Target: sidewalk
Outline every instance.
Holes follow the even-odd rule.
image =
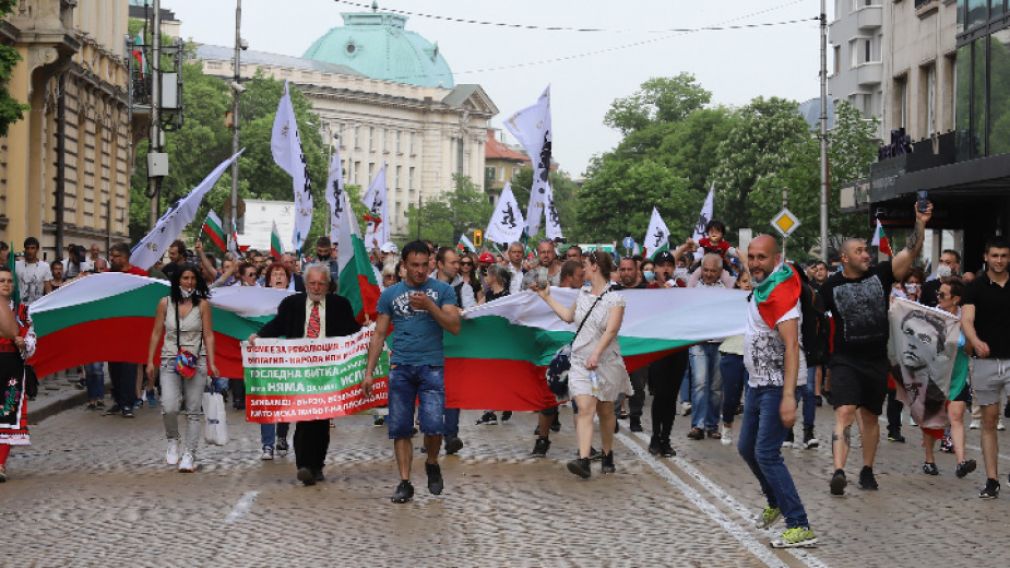
[[[39,382],[38,397],[28,403],[28,415],[30,425],[35,425],[52,416],[66,410],[85,405],[87,401],[87,392],[78,382],[84,375],[79,375],[73,370],[68,370],[41,378]],[[106,371],[106,394],[111,386],[107,379],[108,375]]]

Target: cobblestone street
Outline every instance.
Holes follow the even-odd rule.
[[[953,456],[939,454],[940,477],[923,476],[917,431],[906,427],[907,445],[882,442],[878,471],[879,493],[861,492],[852,484],[846,498],[829,497],[830,451],[825,443],[820,449],[784,451],[821,543],[817,549],[784,552],[771,549],[767,543],[784,525],[765,532],[753,528],[751,519],[763,504],[756,484],[733,448],[712,440],[695,442],[685,439],[687,419],[677,420],[673,441],[680,455],[672,460],[653,459],[646,450],[648,436],[628,433],[625,421],[615,447],[618,474],[598,476],[598,463],[589,482],[578,481],[563,468],[575,448],[570,412],[567,408],[547,460],[529,458],[535,415],[521,412],[500,426],[472,426],[478,413],[463,413],[464,450],[442,462],[447,491],[439,498],[428,495],[419,456],[415,464],[416,501],[401,507],[388,502],[396,480],[386,429],[373,427],[370,415],[339,420],[333,430],[325,483],[304,488],[294,480],[293,455],[270,462],[259,461],[259,429],[231,410],[230,444],[201,450],[199,473],[184,476],[163,463],[163,433],[159,412],[144,407],[133,421],[74,408],[47,419],[33,429],[33,446],[12,451],[9,482],[0,486],[0,500],[14,557],[30,566],[128,565],[133,566],[750,566],[902,566],[928,559],[936,566],[987,566],[1001,559],[1007,536],[1008,499],[984,502],[975,497],[983,478],[979,470],[963,481],[953,477]],[[818,435],[829,437],[830,409],[819,409]],[[977,431],[971,431],[969,455],[980,460]],[[857,460],[848,465],[850,480],[859,472]]]

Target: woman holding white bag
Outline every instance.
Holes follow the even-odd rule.
[[[212,376],[218,376],[214,355],[214,338],[208,288],[195,266],[185,265],[174,274],[171,280],[169,296],[159,301],[149,346],[148,363],[146,369],[148,388],[153,388],[155,372],[155,353],[158,343],[162,342],[160,373],[162,389],[162,412],[168,444],[165,461],[170,465],[178,465],[178,471],[190,473],[196,470],[196,456],[201,428],[203,392],[208,383],[208,368]],[[186,436],[181,458],[178,417],[184,401],[187,421]]]

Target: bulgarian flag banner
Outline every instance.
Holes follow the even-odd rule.
[[[278,261],[280,260],[283,254],[283,247],[281,243],[281,239],[277,227],[275,220],[272,225],[272,229],[270,243],[270,248],[269,252],[271,257]]]
[[[796,307],[802,290],[802,283],[798,274],[789,264],[783,264],[780,268],[754,287],[753,294],[760,315],[769,328],[774,329],[779,321],[787,312]]]
[[[880,252],[893,257],[893,252],[890,246],[889,240],[879,219],[877,219],[875,231],[871,242],[871,246],[876,246]]]
[[[227,252],[227,239],[223,229],[223,224],[221,220],[214,211],[209,211],[202,227],[201,233],[206,235],[217,248],[223,252]]]
[[[97,361],[132,362],[146,364],[157,303],[170,292],[166,281],[122,273],[108,272],[88,276],[71,282],[32,304],[30,314],[38,340],[36,355],[29,361],[41,377],[61,370]],[[223,377],[243,378],[242,360],[240,344],[274,316],[281,300],[292,292],[272,288],[235,286],[215,289],[210,300],[215,338],[216,363]]]
[[[461,332],[457,335],[444,333],[446,408],[509,410],[540,410],[557,404],[556,398],[547,387],[544,371],[557,350],[572,340],[578,322],[563,323],[535,292],[526,291],[464,311]],[[618,340],[628,370],[632,371],[675,351],[703,341],[744,333],[747,293],[734,290],[696,288],[692,289],[624,290],[620,292],[626,300],[625,314]],[[563,305],[574,305],[579,290],[552,288],[551,295]]]
[[[366,317],[372,321],[376,319],[377,306],[380,290],[374,270],[369,260],[369,256],[350,205],[347,192],[342,190],[335,196],[336,204],[334,218],[339,214],[338,225],[338,293],[348,299],[355,315],[359,322],[364,321]]]

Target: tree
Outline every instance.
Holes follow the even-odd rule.
[[[409,206],[406,214],[408,219],[408,229],[407,240],[412,240],[418,235],[423,239],[427,239],[444,246],[454,246],[461,234],[469,234],[475,229],[484,229],[492,211],[492,207],[485,193],[466,176],[453,175],[454,189],[440,195],[433,200],[422,203],[420,208],[413,204]]]
[[[0,45],[0,136],[7,136],[9,125],[23,118],[23,113],[30,109],[29,105],[19,102],[10,95],[7,86],[11,78],[13,69],[21,58],[18,52],[14,47],[7,45]],[[0,0],[0,20],[13,10],[17,0]]]
[[[605,125],[619,130],[625,135],[642,128],[654,122],[677,122],[710,102],[712,94],[700,86],[693,75],[688,73],[681,73],[673,77],[649,79],[641,85],[640,90],[628,97],[615,100],[606,114],[604,120]]]

